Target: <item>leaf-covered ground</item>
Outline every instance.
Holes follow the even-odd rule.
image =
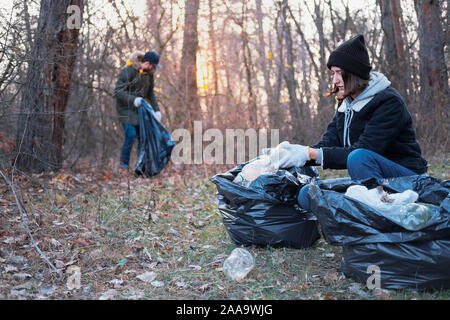
[[[226,168],[180,167],[169,165],[159,176],[148,179],[93,169],[81,173],[69,172],[24,176],[15,174],[12,181],[22,213],[9,184],[0,183],[0,299],[241,299],[450,299],[450,290],[426,293],[413,291],[378,290],[372,291],[344,276],[340,270],[342,247],[328,245],[322,237],[309,249],[246,247],[255,256],[255,267],[240,283],[227,278],[222,270],[223,262],[235,247],[222,224],[222,218],[217,208],[216,188],[208,179],[216,172]],[[449,163],[432,163],[429,174],[442,179],[449,179],[450,167]],[[346,172],[329,171],[320,173],[324,178],[341,176]],[[35,242],[31,242],[26,227],[31,233]],[[52,263],[53,268],[45,262],[44,256]],[[4,173],[11,179],[11,170]]]

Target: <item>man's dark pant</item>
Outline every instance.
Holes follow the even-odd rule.
[[[138,141],[138,153],[141,145],[139,137],[139,126],[136,126],[128,124],[123,124],[123,128],[125,136],[124,142],[122,146],[120,158],[120,168],[127,169],[129,169],[129,165],[131,152],[134,142],[137,137]]]

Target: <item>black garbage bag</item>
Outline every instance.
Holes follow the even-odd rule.
[[[444,181],[424,175],[387,179],[371,179],[356,181],[342,179],[338,181],[325,182],[318,185],[312,185],[308,194],[312,210],[318,219],[326,241],[333,245],[339,245],[343,247],[343,257],[341,267],[345,275],[365,284],[371,275],[370,266],[379,267],[381,287],[389,289],[435,289],[450,288],[450,194],[449,181]],[[385,216],[375,209],[357,200],[344,195],[347,187],[355,184],[363,185],[370,189],[381,185],[389,193],[403,192],[408,189],[416,191],[419,195],[418,202],[433,204],[440,207],[421,230],[411,231]]]
[[[135,172],[138,175],[144,175],[150,177],[160,173],[164,168],[170,159],[171,153],[175,145],[168,131],[156,117],[155,117],[153,109],[144,99],[142,105],[139,109],[139,126],[141,143],[136,163]]]
[[[217,187],[217,198],[219,202],[219,210],[222,215],[224,224],[232,240],[238,245],[278,246],[298,248],[306,248],[311,246],[320,236],[317,228],[316,219],[312,214],[301,209],[297,204],[297,197],[299,189],[305,184],[317,176],[317,171],[311,167],[293,168],[289,170],[280,170],[275,174],[265,174],[258,177],[247,187],[232,182],[246,164],[244,163],[223,174],[218,174],[210,179]]]

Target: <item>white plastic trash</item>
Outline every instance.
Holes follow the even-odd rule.
[[[243,167],[241,172],[236,177],[233,182],[238,183],[242,183],[249,182],[253,181],[263,174],[274,174],[278,171],[271,165],[269,156],[265,155],[261,155],[259,159],[253,160]]]
[[[241,184],[246,186],[252,181],[256,180],[260,175],[265,174],[275,174],[279,169],[273,165],[275,164],[289,152],[287,150],[279,146],[275,148],[270,149],[266,149],[266,153],[260,155],[258,159],[254,159],[242,168],[241,172],[236,177],[233,182]]]
[[[381,187],[368,190],[365,186],[357,185],[349,187],[344,195],[357,200],[375,209],[389,219],[399,224],[408,230],[415,231],[422,229],[429,221],[436,211],[437,207],[435,206],[423,203],[415,203],[418,199],[418,194],[412,190],[407,190],[401,193],[388,194],[387,192],[383,191]]]
[[[230,255],[224,262],[223,267],[223,271],[227,276],[236,281],[240,281],[247,276],[248,273],[253,269],[254,265],[254,259],[251,253],[246,250],[242,248],[237,248],[232,251]]]

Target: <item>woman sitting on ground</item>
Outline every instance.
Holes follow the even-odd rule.
[[[415,136],[415,132],[412,126],[412,119],[403,99],[397,91],[390,86],[390,82],[382,73],[372,72],[368,54],[364,39],[361,34],[343,43],[334,51],[330,54],[327,65],[333,75],[333,89],[328,93],[328,97],[334,94],[339,102],[337,111],[329,125],[320,142],[311,147],[283,142],[281,146],[289,151],[278,162],[278,168],[299,167],[306,165],[321,165],[323,169],[347,169],[352,180],[358,180],[372,177],[379,178],[389,178],[414,175],[426,173],[427,167],[427,161],[421,157],[421,150]],[[298,198],[299,206],[311,212],[308,196],[309,184],[300,190]]]

